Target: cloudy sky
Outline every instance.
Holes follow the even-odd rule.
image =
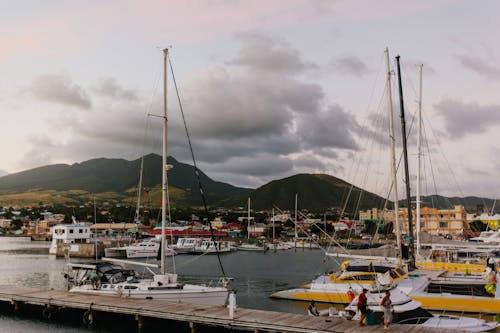
[[[161,138],[159,118],[147,115],[161,113],[162,83],[162,48],[171,46],[171,58],[199,166],[212,178],[241,186],[257,187],[269,181],[302,172],[329,173],[381,194],[386,194],[389,176],[387,101],[385,85],[385,48],[389,47],[391,67],[395,65],[394,55],[401,55],[405,104],[410,144],[410,168],[414,179],[416,171],[416,132],[414,122],[418,97],[418,64],[423,64],[423,111],[424,117],[423,192],[429,194],[499,196],[500,150],[497,133],[500,129],[500,47],[498,41],[500,3],[494,0],[474,1],[442,0],[273,0],[93,1],[0,1],[0,64],[1,150],[0,170],[11,173],[49,164],[78,162],[99,157],[135,159],[144,153],[160,152]],[[169,153],[181,161],[190,162],[173,83],[169,80]],[[396,131],[400,131],[399,104],[396,81],[392,76]]]

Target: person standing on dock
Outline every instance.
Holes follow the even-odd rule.
[[[313,316],[319,316],[319,313],[315,306],[315,302],[313,301],[312,300],[308,308],[308,310],[309,314]]]
[[[369,291],[365,288],[364,287],[358,298],[358,300],[357,307],[361,314],[359,323],[361,327],[362,326],[365,326],[364,320],[365,320],[367,312],[367,300],[366,293]]]
[[[390,292],[391,291],[387,290],[381,302],[381,306],[383,307],[384,311],[384,316],[383,320],[384,330],[389,330],[389,327],[392,321],[392,302],[390,298]]]

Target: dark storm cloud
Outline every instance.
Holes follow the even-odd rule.
[[[266,35],[255,33],[242,33],[237,35],[237,39],[241,42],[241,47],[236,57],[228,63],[247,66],[253,70],[258,70],[268,72],[292,74],[302,72],[309,69],[316,69],[318,66],[312,63],[303,61],[300,57],[300,53],[289,45],[286,41],[274,39]]]
[[[352,114],[345,111],[338,105],[333,105],[328,109],[315,114],[313,113],[303,115],[299,115],[299,120],[297,123],[297,134],[301,139],[302,144],[305,149],[331,147],[343,149],[359,150],[353,134],[361,132],[361,128]]]
[[[246,156],[233,158],[227,163],[214,163],[211,168],[217,170],[217,172],[243,174],[253,176],[263,176],[275,174],[285,173],[292,170],[293,164],[290,158],[265,153],[261,154],[255,154],[251,156]]]
[[[132,90],[122,88],[117,82],[115,78],[107,77],[99,80],[99,81],[94,89],[95,92],[101,95],[116,99],[131,100],[137,100],[137,94]]]
[[[315,66],[301,60],[300,52],[282,41],[255,34],[246,34],[239,37],[241,48],[227,67],[214,66],[207,69],[180,87],[185,114],[197,160],[201,169],[213,178],[242,186],[258,186],[270,180],[285,177],[298,172],[326,172],[335,168],[324,159],[335,159],[339,150],[345,153],[359,148],[356,138],[363,130],[352,113],[346,111],[339,105],[325,106],[324,90],[318,84],[305,81],[299,76]],[[91,91],[93,103],[90,112],[60,116],[56,123],[69,134],[68,138],[53,147],[47,147],[46,154],[52,158],[82,160],[99,157],[136,159],[144,152],[161,152],[161,119],[154,117],[146,117],[146,113],[161,114],[161,96],[156,96],[152,103],[149,98],[131,90],[124,89],[115,79],[102,79]],[[192,163],[180,113],[175,98],[171,98],[168,119],[168,153],[181,161]],[[152,111],[147,110],[151,104],[155,105]]]
[[[498,80],[500,79],[500,68],[492,65],[492,64],[479,58],[466,55],[457,55],[456,57],[463,66],[479,75],[489,79]]]
[[[332,66],[335,70],[341,74],[346,75],[352,75],[358,77],[363,77],[364,75],[369,73],[368,67],[362,60],[355,56],[351,56],[347,57],[342,57],[332,60]]]
[[[88,109],[91,107],[91,100],[85,90],[78,85],[72,82],[71,78],[65,75],[45,74],[34,78],[28,89],[31,94],[37,98],[43,100],[50,102],[73,106],[81,108]]]
[[[469,134],[480,134],[492,127],[500,123],[500,105],[480,105],[476,102],[470,103],[465,103],[460,101],[449,99],[445,99],[434,106],[438,111],[440,116],[444,118],[445,122],[445,128],[448,136],[452,138],[462,138]]]

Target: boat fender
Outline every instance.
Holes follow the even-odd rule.
[[[85,311],[82,317],[82,321],[85,326],[92,326],[94,320],[94,316],[93,311],[89,309]]]
[[[46,305],[42,311],[42,317],[45,319],[49,320],[53,318],[54,313],[54,309],[49,306],[51,305]]]
[[[485,284],[485,289],[487,293],[491,295],[495,295],[496,288],[495,284],[487,284],[486,286]]]
[[[348,291],[347,292],[347,296],[350,304],[351,301],[352,302],[355,297],[355,295],[352,289],[350,287]]]

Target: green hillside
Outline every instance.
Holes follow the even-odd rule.
[[[250,194],[253,209],[262,210],[271,209],[274,205],[281,209],[290,210],[294,210],[296,192],[298,196],[298,205],[299,209],[306,209],[310,211],[319,213],[329,209],[341,209],[346,201],[351,185],[344,181],[335,177],[324,174],[299,174],[286,178],[273,181],[258,188]],[[347,205],[346,213],[353,212],[361,192],[360,209],[366,209],[376,207],[383,208],[384,199],[372,193],[361,191],[358,187],[353,187],[350,198]],[[227,206],[245,206],[247,197],[241,197],[243,196],[223,202]]]
[[[111,202],[129,201],[135,199],[139,176],[141,159],[130,161],[119,159],[100,158],[70,165],[60,164],[41,167],[0,177],[0,200],[4,203],[15,203],[20,204],[44,202],[63,203],[73,204],[88,201],[90,194]],[[168,157],[168,163],[174,167],[169,171],[169,186],[173,202],[180,206],[200,206],[202,202],[193,166],[179,162],[174,157]],[[209,205],[235,195],[246,195],[251,189],[240,188],[210,179],[207,175],[200,171],[200,176],[206,197]],[[161,183],[161,156],[154,154],[150,154],[144,157],[144,168],[143,187],[150,189],[150,197],[156,197]]]

